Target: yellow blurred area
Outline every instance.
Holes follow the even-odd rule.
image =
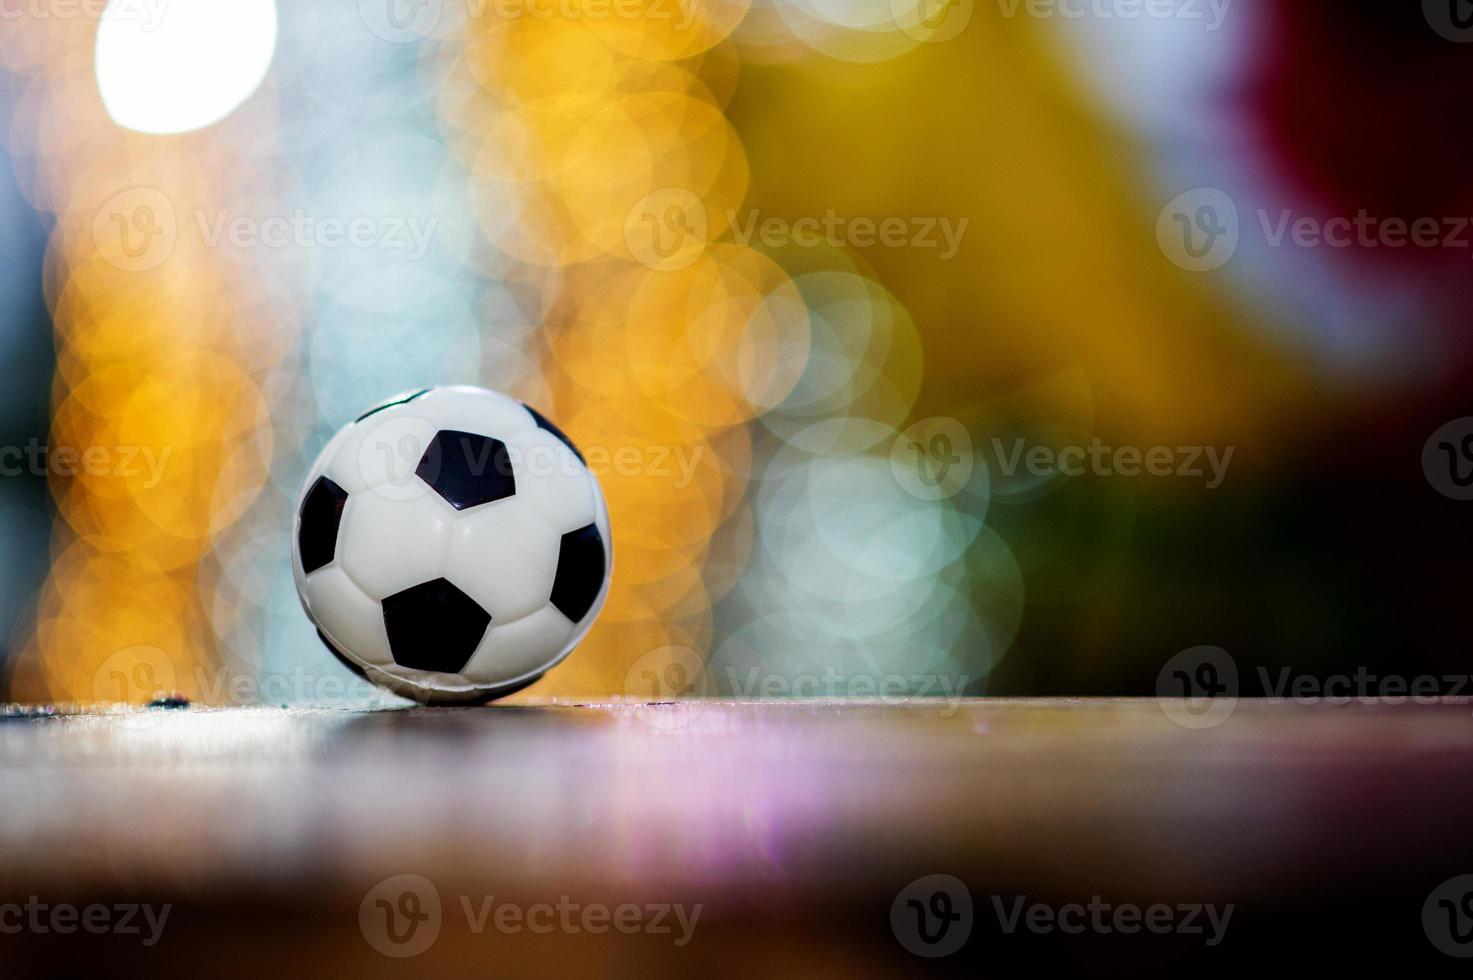
[[[47,293],[57,339],[49,474],[58,511],[57,554],[39,601],[35,633],[16,658],[13,695],[23,699],[71,701],[137,701],[171,689],[196,697],[194,668],[213,662],[214,642],[196,582],[197,567],[218,534],[241,516],[263,487],[272,456],[270,410],[251,372],[291,347],[292,337],[281,330],[259,333],[254,344],[242,345],[241,311],[251,309],[248,280],[180,228],[191,208],[220,195],[211,178],[235,158],[230,147],[208,135],[163,141],[117,130],[102,111],[91,66],[94,22],[54,19],[7,25],[7,64],[29,72],[29,86],[11,132],[11,151],[36,165],[31,201],[56,216],[47,265]]]
[[[695,4],[641,3],[638,16],[597,16],[579,0],[566,0],[561,17],[470,17],[419,53],[443,143],[463,169],[477,255],[494,256],[495,274],[540,298],[525,356],[541,361],[534,396],[590,456],[610,505],[616,571],[604,616],[575,658],[536,687],[536,696],[626,693],[632,664],[661,649],[675,662],[713,638],[713,604],[731,590],[755,549],[751,489],[768,434],[800,453],[872,453],[916,419],[945,414],[981,435],[1006,421],[1038,419],[1080,441],[1103,429],[1136,442],[1241,442],[1296,408],[1303,384],[1292,366],[1196,282],[1160,261],[1137,201],[1140,162],[1068,75],[1051,29],[977,4],[959,37],[902,1],[877,21],[870,6],[716,0]],[[227,124],[163,139],[122,132],[104,114],[92,74],[93,23],[51,20],[8,27],[4,64],[27,79],[10,136],[31,203],[55,216],[45,283],[58,343],[51,445],[130,451],[151,465],[84,467],[50,477],[58,512],[57,557],[16,672],[16,697],[63,700],[99,698],[98,677],[171,676],[185,693],[193,669],[213,663],[223,627],[253,637],[242,578],[217,568],[216,548],[259,500],[270,519],[287,521],[272,471],[309,428],[292,382],[302,326],[261,288],[256,269],[193,235],[188,216],[225,201],[270,199],[271,178],[257,179],[278,121],[271,83]],[[749,236],[768,217],[792,223],[825,215],[943,221],[961,231],[954,252],[831,242],[810,248],[765,244]]]
[[[609,502],[616,573],[600,624],[580,650],[577,669],[556,671],[538,686],[537,694],[623,693],[631,660],[647,650],[701,645],[710,637],[712,600],[703,571],[711,540],[742,502],[751,444],[741,426],[792,389],[803,355],[775,342],[807,329],[800,302],[780,266],[749,249],[715,244],[725,226],[693,219],[670,254],[660,255],[659,224],[640,220],[655,195],[686,194],[718,210],[737,207],[746,193],[747,172],[744,151],[692,58],[676,67],[666,62],[704,51],[735,27],[745,4],[715,4],[696,8],[704,17],[699,30],[673,32],[649,18],[499,22],[473,26],[462,57],[482,94],[455,102],[450,123],[461,133],[482,128],[473,175],[519,203],[515,222],[496,216],[482,226],[493,243],[521,261],[559,268],[560,288],[548,316],[543,380],[567,431],[588,452],[613,451],[607,468],[594,463]],[[794,301],[777,312],[768,297],[786,288]]]
[[[721,531],[742,507],[752,458],[747,423],[791,392],[806,357],[807,322],[802,299],[781,266],[750,248],[716,243],[728,230],[720,216],[747,196],[747,157],[721,106],[735,88],[737,61],[727,52],[710,54],[745,17],[750,0],[721,0],[676,8],[650,2],[640,16],[567,16],[473,19],[438,48],[447,76],[438,98],[445,139],[467,167],[480,228],[489,243],[520,264],[511,277],[546,283],[544,390],[571,436],[596,456],[612,515],[617,572],[603,620],[572,668],[555,673],[537,694],[621,692],[629,659],[656,648],[702,645],[710,639],[712,598],[732,586],[753,532],[750,514]],[[50,700],[131,699],[151,684],[198,696],[189,679],[216,656],[211,626],[240,627],[240,607],[211,593],[227,585],[205,558],[266,485],[274,455],[273,407],[256,380],[296,345],[290,322],[263,324],[243,266],[230,264],[187,230],[187,215],[239,191],[215,180],[251,166],[251,152],[223,128],[159,140],[120,131],[102,113],[91,74],[91,24],[32,24],[6,60],[31,78],[11,140],[17,155],[35,161],[32,202],[55,214],[47,286],[58,340],[52,444],[131,447],[157,467],[53,474],[60,552],[41,598],[37,629],[16,663],[15,696]],[[674,193],[704,202],[691,227],[663,225]],[[248,108],[254,144],[266,143],[273,115],[268,101]],[[672,230],[679,238],[667,253],[661,236]],[[716,539],[722,560],[706,569]]]
[[[1181,441],[1236,444],[1275,426],[1305,400],[1304,379],[1295,363],[1243,323],[1207,282],[1161,262],[1151,224],[1161,204],[1139,201],[1151,159],[1106,120],[1070,68],[1057,24],[1004,16],[997,5],[978,3],[965,32],[947,43],[919,44],[899,57],[862,66],[821,58],[748,65],[729,113],[747,148],[753,180],[747,207],[790,219],[834,209],[841,216],[945,218],[969,222],[957,257],[941,262],[935,249],[874,247],[861,250],[875,277],[894,293],[919,325],[926,350],[925,390],[915,414],[970,418],[984,427],[995,392],[1019,392],[1061,374],[1084,378],[1101,417],[1118,439],[1146,445]]]

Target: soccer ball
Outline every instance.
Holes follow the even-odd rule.
[[[294,577],[302,604],[328,649],[353,671],[401,695],[427,704],[480,703],[529,686],[566,656],[592,625],[608,593],[611,565],[609,519],[599,484],[576,447],[546,418],[514,399],[485,389],[459,386],[433,388],[397,396],[372,408],[336,434],[314,463],[297,498],[292,545]]]

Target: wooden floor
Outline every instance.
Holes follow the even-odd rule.
[[[0,726],[0,903],[169,903],[172,912],[154,946],[133,935],[58,934],[27,929],[0,938],[21,965],[164,975],[255,975],[287,962],[295,975],[826,975],[910,975],[922,970],[995,976],[1128,962],[1134,972],[1239,972],[1289,937],[1324,963],[1382,953],[1437,968],[1459,963],[1434,950],[1421,925],[1423,901],[1441,881],[1473,871],[1473,708],[1468,704],[1299,706],[1243,701],[1225,723],[1202,731],[1177,726],[1154,700],[1152,701],[678,702],[388,710],[189,709],[74,713],[12,712]],[[1193,936],[1006,933],[995,910],[1021,897],[1055,907],[1072,902],[1235,905],[1234,920],[1214,948]],[[908,883],[933,873],[955,876],[973,899],[971,938],[955,956],[932,960],[908,953],[891,926],[891,907]],[[438,936],[421,955],[402,959],[378,953],[366,932],[380,881],[404,874],[428,881],[441,905]],[[476,921],[489,905],[638,906],[637,935],[562,926],[546,934]],[[645,925],[658,907],[701,910],[684,943]]]

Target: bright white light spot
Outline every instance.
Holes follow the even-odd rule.
[[[96,71],[103,103],[112,119],[125,128],[152,134],[182,133],[209,126],[225,118],[256,91],[269,69],[277,37],[277,13],[274,0],[110,0],[99,25],[96,52]]]

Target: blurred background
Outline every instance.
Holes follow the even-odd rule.
[[[512,392],[554,418],[588,454],[610,500],[616,561],[609,606],[581,650],[520,698],[634,695],[1151,694],[1169,657],[1205,643],[1230,650],[1252,694],[1261,668],[1307,674],[1464,672],[1461,488],[1423,467],[1444,441],[1454,466],[1468,408],[1472,192],[1466,129],[1473,33],[1456,2],[1376,8],[1306,0],[351,0],[275,5],[274,0],[32,0],[0,9],[0,357],[1,697],[20,702],[144,701],[167,689],[210,704],[362,704],[391,699],[358,683],[323,650],[297,603],[288,563],[291,508],[302,477],[333,431],[388,394],[437,384],[475,383]]]

